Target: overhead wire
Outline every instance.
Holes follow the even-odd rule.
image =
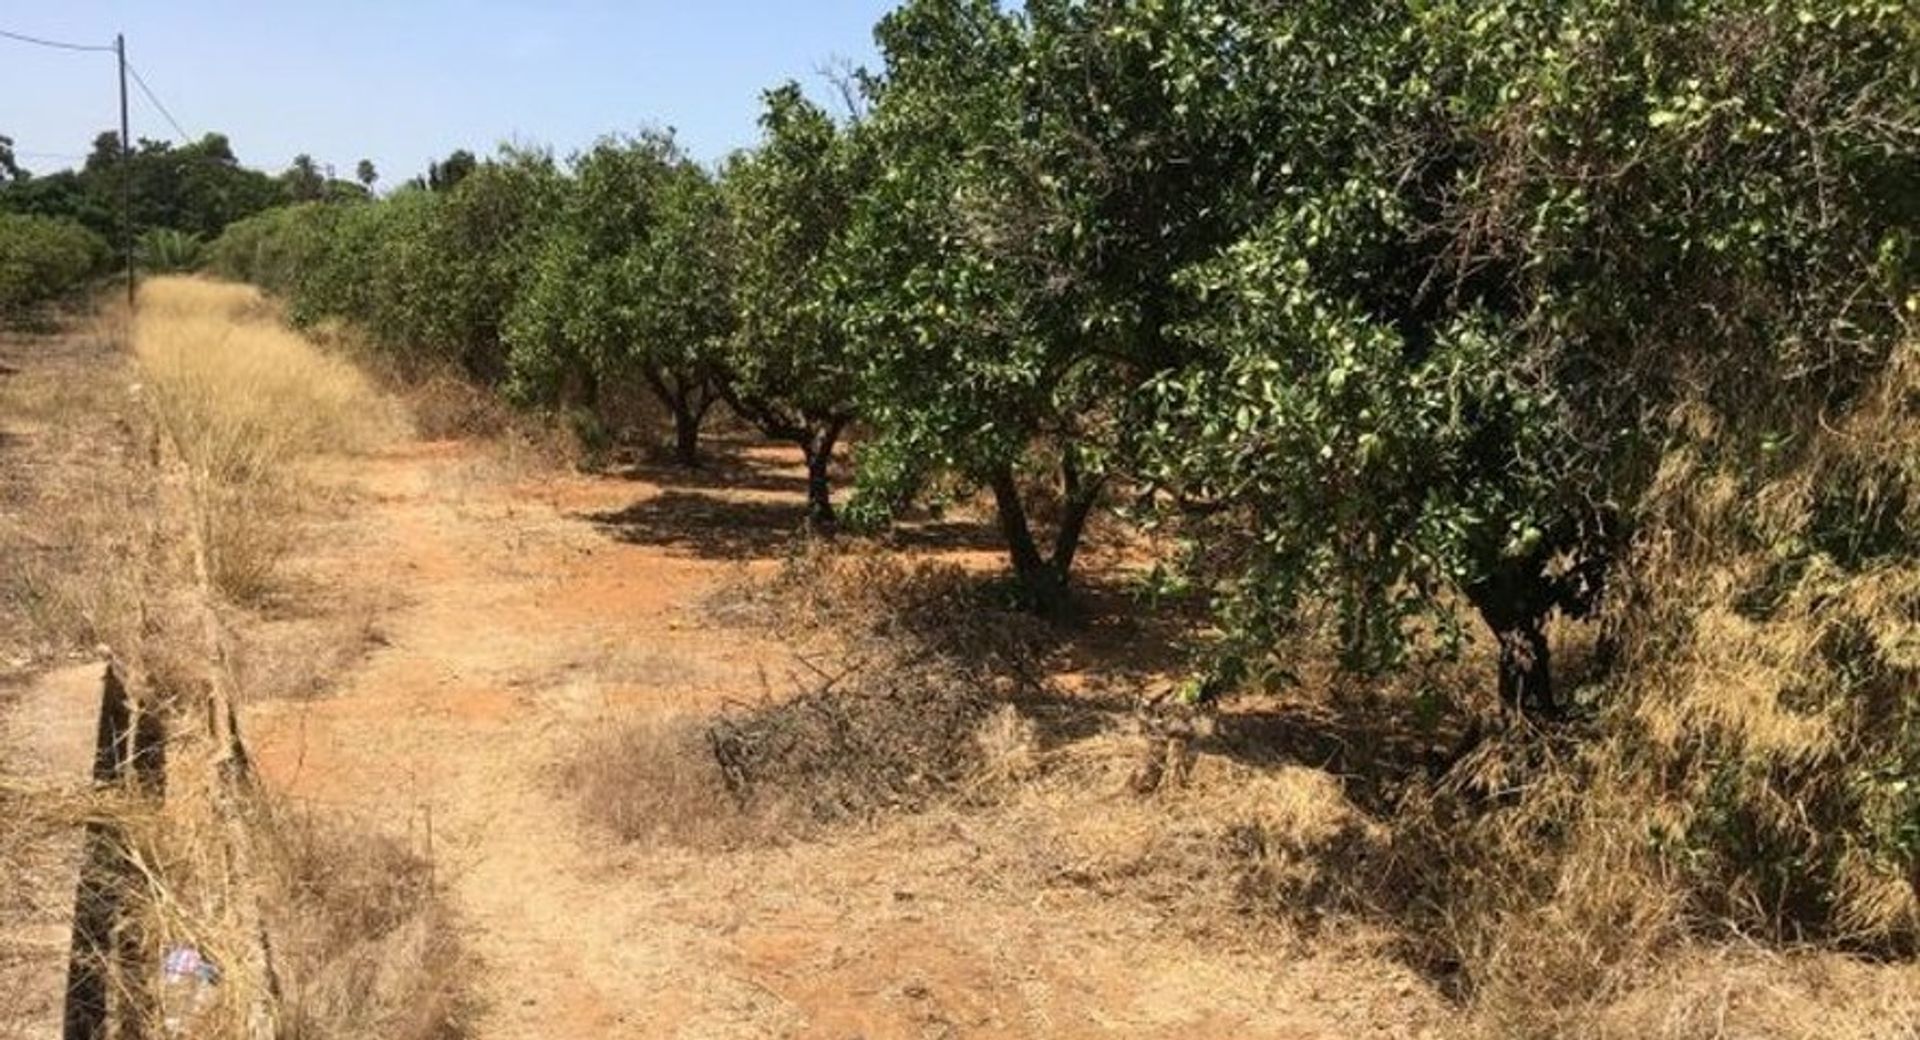
[[[44,38],[0,28],[0,37],[34,45],[71,51],[94,52],[117,52],[117,47],[109,45],[92,45]],[[190,140],[191,136],[165,105],[131,62],[126,62],[126,69],[146,99],[167,122],[183,141]]]
[[[141,76],[136,68],[129,62],[127,66],[128,72],[142,93],[180,136],[183,144],[190,140],[192,135],[187,132],[159,99]]]
[[[0,29],[0,36],[17,41],[47,47],[75,51],[113,52],[117,49],[111,45],[90,45],[47,39],[7,30]]]
[[[85,44],[45,38],[0,28],[0,38],[43,47],[72,51],[113,53],[117,51],[116,46]],[[48,159],[71,161],[85,160],[86,156],[69,153],[48,152],[16,149],[11,152],[17,158]]]

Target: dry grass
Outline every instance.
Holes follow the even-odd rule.
[[[1832,952],[1804,958],[1726,954],[1749,943],[1909,955],[1920,936],[1920,800],[1913,792],[1920,761],[1920,573],[1912,539],[1920,523],[1920,365],[1910,348],[1850,412],[1807,420],[1791,456],[1760,457],[1713,413],[1691,406],[1672,416],[1675,446],[1662,465],[1606,623],[1620,650],[1595,716],[1565,734],[1505,733],[1403,807],[1391,824],[1420,860],[1439,866],[1409,876],[1429,911],[1396,922],[1434,963],[1451,963],[1482,1034],[1499,1037],[1912,1036],[1920,985],[1910,966],[1868,966]],[[1809,981],[1823,973],[1854,979],[1861,995],[1844,999]]]
[[[157,278],[143,284],[133,331],[134,353],[151,381],[157,413],[188,467],[207,566],[214,587],[235,601],[256,601],[271,589],[276,568],[297,540],[302,464],[319,456],[369,450],[395,435],[403,427],[399,412],[352,363],[325,353],[278,322],[272,307],[253,288],[186,278]]]
[[[1389,853],[1389,833],[1348,798],[1339,780],[1321,769],[1295,765],[1250,764],[1222,754],[1203,753],[1150,794],[1139,794],[1133,782],[1140,759],[1139,736],[1118,718],[1079,739],[1037,746],[1024,782],[1003,787],[993,809],[997,870],[1015,887],[1082,889],[1160,913],[1169,928],[1206,944],[1268,949],[1327,936],[1329,921],[1356,923],[1369,906],[1379,868]]]
[[[1762,1037],[1772,1040],[1904,1040],[1920,1034],[1920,968],[1868,965],[1830,954],[1806,952],[1770,953],[1761,949],[1691,949],[1672,956],[1645,986],[1561,1035],[1579,1035],[1601,1040],[1738,1040]]]
[[[211,577],[230,598],[257,592],[272,573],[306,496],[301,467],[321,455],[370,446],[396,429],[395,413],[352,369],[270,324],[274,312],[250,291],[180,278],[148,282],[136,328],[139,371],[125,363],[125,314],[107,310],[88,332],[59,337],[56,349],[21,353],[16,376],[0,382],[10,439],[0,546],[25,565],[0,577],[8,618],[24,616],[33,641],[20,644],[35,661],[78,643],[105,642],[126,665],[141,709],[167,718],[165,799],[118,787],[79,796],[54,783],[0,791],[0,863],[25,869],[34,846],[61,830],[91,827],[103,884],[124,909],[110,992],[116,1022],[160,1036],[170,1015],[192,1036],[440,1037],[457,1035],[458,948],[417,865],[384,843],[335,828],[256,856],[262,826],[220,704],[232,704],[234,676],[217,616],[206,607]],[[219,966],[221,980],[204,1006],[191,1011],[156,983],[165,950],[189,945]],[[293,943],[277,975],[280,991],[299,999],[278,1007],[258,916],[262,897],[279,899]]]
[[[0,676],[103,644],[123,645],[136,637],[141,624],[139,608],[154,560],[153,475],[148,460],[153,431],[110,322],[104,320],[44,338],[9,337],[0,347],[0,381],[0,558],[8,562],[0,571]]]
[[[283,813],[277,821],[271,917],[283,979],[280,1036],[302,1040],[443,1040],[464,1035],[469,967],[427,858],[394,839],[366,828],[349,827],[304,815]]]
[[[238,616],[231,618],[235,640],[234,668],[237,685],[254,696],[305,700],[320,698],[331,692],[342,675],[352,669],[370,650],[387,642],[381,619],[390,600],[360,589],[344,590],[328,597],[323,606],[313,607],[308,601],[321,595],[317,592],[303,588],[297,590],[301,600],[296,610],[268,616]]]
[[[454,362],[431,354],[415,356],[373,343],[362,330],[347,322],[330,318],[305,329],[303,334],[331,355],[349,360],[385,393],[403,403],[415,434],[426,440],[464,440],[485,442],[490,450],[485,464],[495,479],[518,479],[528,474],[580,465],[585,453],[580,443],[562,425],[543,416],[515,409],[499,391],[476,381]]]
[[[684,715],[651,715],[593,734],[560,765],[561,778],[589,821],[619,840],[645,844],[714,849],[732,846],[754,837],[758,828],[731,796],[711,748],[704,720]]]
[[[771,579],[743,573],[711,592],[704,605],[715,620],[846,634],[885,635],[912,627],[931,616],[951,621],[955,614],[978,613],[977,580],[956,565],[926,558],[908,559],[871,542],[845,537],[832,540],[810,540],[798,543]]]
[[[8,522],[0,538],[19,567],[0,577],[10,610],[27,623],[11,630],[31,634],[24,658],[30,666],[80,646],[97,655],[103,643],[140,678],[133,694],[144,712],[162,716],[193,701],[196,690],[172,665],[188,654],[180,607],[193,594],[182,548],[188,538],[166,500],[154,461],[154,426],[133,388],[138,377],[122,353],[124,315],[108,309],[89,327],[57,336],[18,353],[18,374],[4,382],[12,436],[7,467]],[[0,852],[11,877],[26,854],[12,839],[33,845],[86,828],[95,885],[124,908],[126,942],[108,994],[122,1021],[160,1018],[168,1009],[157,1005],[149,966],[174,942],[189,942],[215,955],[228,970],[220,1004],[206,1011],[205,1035],[240,1035],[265,984],[244,952],[250,935],[231,912],[246,902],[233,899],[232,860],[221,852],[224,832],[202,786],[190,779],[215,769],[200,731],[188,721],[167,745],[172,797],[165,801],[125,786],[74,794],[85,776],[35,776],[16,806],[7,806],[9,838]]]
[[[778,632],[782,638],[812,637],[836,644],[848,642],[910,654],[932,654],[976,674],[1014,675],[1029,683],[1037,654],[1057,634],[1000,592],[994,582],[951,562],[920,556],[906,556],[877,542],[846,537],[800,541],[770,580],[746,572],[719,584],[702,603],[706,615],[721,624],[741,624]]]
[[[133,330],[134,353],[152,386],[152,401],[186,476],[183,500],[202,559],[197,578],[231,601],[256,604],[277,587],[288,552],[306,530],[319,487],[306,467],[320,459],[371,450],[402,432],[402,412],[359,369],[284,327],[275,308],[251,288],[178,277],[145,282]],[[308,1038],[438,1038],[460,1035],[462,956],[432,881],[430,864],[383,836],[307,818],[253,814],[247,828],[275,835],[251,869],[272,881],[262,898],[279,959],[278,1035]],[[283,660],[204,660],[218,652],[202,635],[179,668],[185,689],[227,688],[227,697],[250,691],[247,682],[290,683]],[[373,621],[366,613],[317,626],[304,653],[315,660],[338,658],[362,646]],[[197,879],[201,871],[176,869],[163,876]],[[202,804],[221,805],[217,791]],[[231,894],[211,905],[234,905]],[[200,847],[221,847],[210,837]]]
[[[1716,418],[1696,408],[1675,417],[1694,437],[1667,458],[1618,622],[1625,657],[1618,693],[1626,723],[1645,738],[1635,749],[1668,768],[1669,782],[1657,793],[1678,817],[1673,833],[1700,833],[1719,850],[1688,869],[1706,910],[1763,934],[1830,938],[1886,949],[1920,944],[1920,696],[1920,407],[1920,346],[1909,346],[1853,410],[1809,430],[1798,456],[1756,477]]]
[[[247,826],[277,836],[262,862],[235,862],[217,804],[190,791],[171,791],[164,802],[114,790],[64,798],[36,790],[24,799],[43,836],[84,823],[103,825],[107,852],[95,883],[121,906],[121,944],[99,960],[107,975],[111,1023],[131,1035],[376,1040],[444,1040],[462,1035],[467,964],[424,860],[383,836],[296,817],[272,821],[255,813]],[[157,984],[164,956],[176,948],[190,948],[218,969],[218,983],[202,993]],[[271,963],[263,957],[262,923],[272,937]],[[169,765],[178,778],[193,775],[194,766]],[[250,914],[256,903],[268,907],[264,921]]]

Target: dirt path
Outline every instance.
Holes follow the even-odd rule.
[[[562,1036],[1022,1037],[1027,1036],[1331,1037],[1424,1035],[1433,1008],[1404,976],[1374,960],[1280,960],[1256,951],[1211,950],[1172,934],[1155,915],[1072,892],[1053,893],[1000,882],[982,867],[985,841],[966,816],[936,814],[848,831],[827,841],[708,855],[616,848],[580,824],[554,763],[591,729],[650,712],[712,710],[729,697],[755,697],[793,668],[789,652],[760,635],[705,627],[693,604],[744,560],[771,560],[801,505],[799,476],[778,452],[746,451],[725,488],[568,476],[513,481],[494,474],[481,448],[415,442],[341,472],[353,519],[317,533],[310,575],[325,590],[374,589],[391,602],[368,633],[375,647],[320,700],[258,702],[246,722],[265,776],[282,790],[406,834],[431,853],[481,965],[475,1035],[493,1040]],[[592,518],[619,513],[621,538]]]

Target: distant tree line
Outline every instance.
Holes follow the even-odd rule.
[[[118,134],[102,131],[81,166],[38,175],[21,165],[10,138],[0,133],[0,218],[7,218],[0,233],[0,253],[12,257],[1,304],[10,310],[74,289],[100,273],[123,234],[123,199],[142,265],[159,271],[194,267],[202,245],[236,221],[279,205],[311,200],[365,200],[377,178],[371,163],[363,160],[354,181],[331,178],[308,155],[297,156],[286,171],[276,176],[240,165],[226,136],[213,132],[184,145],[141,138],[123,160]],[[50,252],[45,245],[56,239],[73,247]]]
[[[278,176],[240,165],[225,134],[211,133],[185,144],[139,138],[123,163],[117,133],[101,132],[79,168],[34,175],[15,161],[10,140],[0,134],[0,211],[75,221],[99,235],[116,235],[120,228],[121,189],[127,188],[132,223],[137,232],[161,227],[212,239],[234,221],[277,205],[328,198],[366,198],[374,180],[372,163],[362,160],[357,181],[329,178],[310,156],[300,155]]]

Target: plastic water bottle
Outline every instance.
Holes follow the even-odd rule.
[[[163,957],[161,999],[163,1024],[168,1036],[181,1036],[189,1034],[214,1002],[220,975],[218,967],[195,947],[188,945],[175,945],[167,948]]]

